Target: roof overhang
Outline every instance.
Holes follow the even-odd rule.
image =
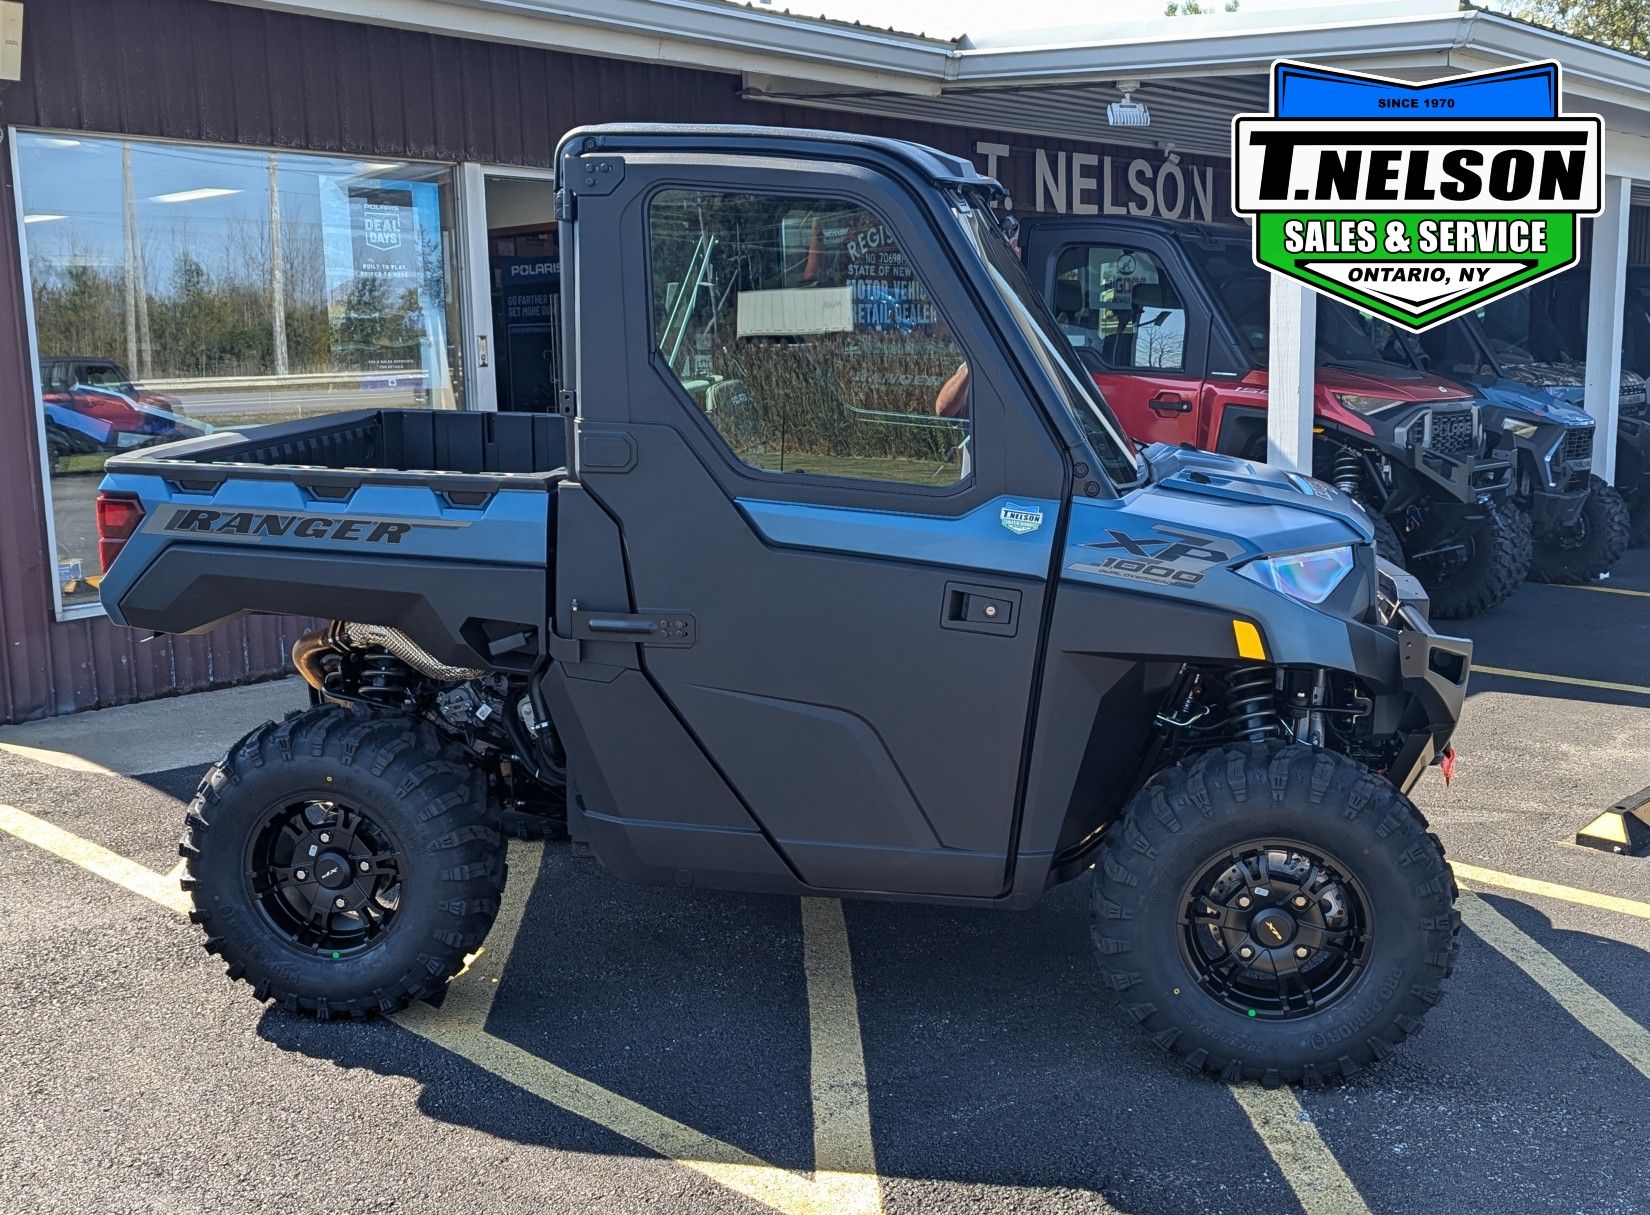
[[[714,0],[225,0],[230,3],[550,49],[738,73],[750,98],[1060,138],[1226,155],[1231,115],[1265,109],[1270,63],[1287,58],[1419,80],[1554,58],[1564,66],[1567,109],[1605,117],[1607,171],[1650,181],[1650,61],[1492,12],[1454,7],[1450,0],[1411,0],[1311,11],[1268,11],[976,36],[952,41]],[[1123,79],[1142,83],[1135,96],[1152,110],[1152,126],[1112,128],[1105,113]]]
[[[895,93],[938,94],[956,49],[952,41],[800,16],[716,0],[258,0],[220,0],[237,5],[559,51],[730,72],[781,72],[824,84]]]

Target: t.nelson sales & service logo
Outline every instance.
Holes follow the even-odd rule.
[[[1253,217],[1255,263],[1417,331],[1558,272],[1577,261],[1579,218],[1600,213],[1603,123],[1596,115],[1560,114],[1560,65],[1548,62],[1415,84],[1279,60],[1272,69],[1272,113],[1234,118],[1233,211]]]

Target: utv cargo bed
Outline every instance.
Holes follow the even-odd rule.
[[[531,668],[542,648],[555,486],[564,476],[565,422],[559,415],[380,410],[338,414],[263,427],[248,435],[225,432],[116,457],[108,463],[104,493],[136,499],[144,515],[120,550],[132,553],[105,580],[105,600],[118,624],[201,632],[251,610],[397,626],[445,662],[464,667]]]

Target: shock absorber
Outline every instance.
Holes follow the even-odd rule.
[[[364,699],[391,707],[399,707],[405,699],[411,674],[405,664],[395,657],[380,649],[361,652],[360,659],[358,694]]]
[[[1361,460],[1357,454],[1344,446],[1338,446],[1332,470],[1331,479],[1334,485],[1348,495],[1356,498],[1361,487],[1363,470]]]
[[[1241,741],[1256,742],[1276,734],[1279,728],[1279,720],[1275,704],[1273,668],[1264,664],[1236,668],[1227,677],[1227,723],[1234,738]]]

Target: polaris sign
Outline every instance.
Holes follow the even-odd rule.
[[[1419,84],[1280,61],[1273,68],[1273,113],[1234,118],[1233,210],[1253,217],[1255,263],[1418,331],[1565,269],[1577,261],[1579,219],[1600,212],[1603,122],[1597,116],[1560,114],[1560,66],[1549,62]]]

